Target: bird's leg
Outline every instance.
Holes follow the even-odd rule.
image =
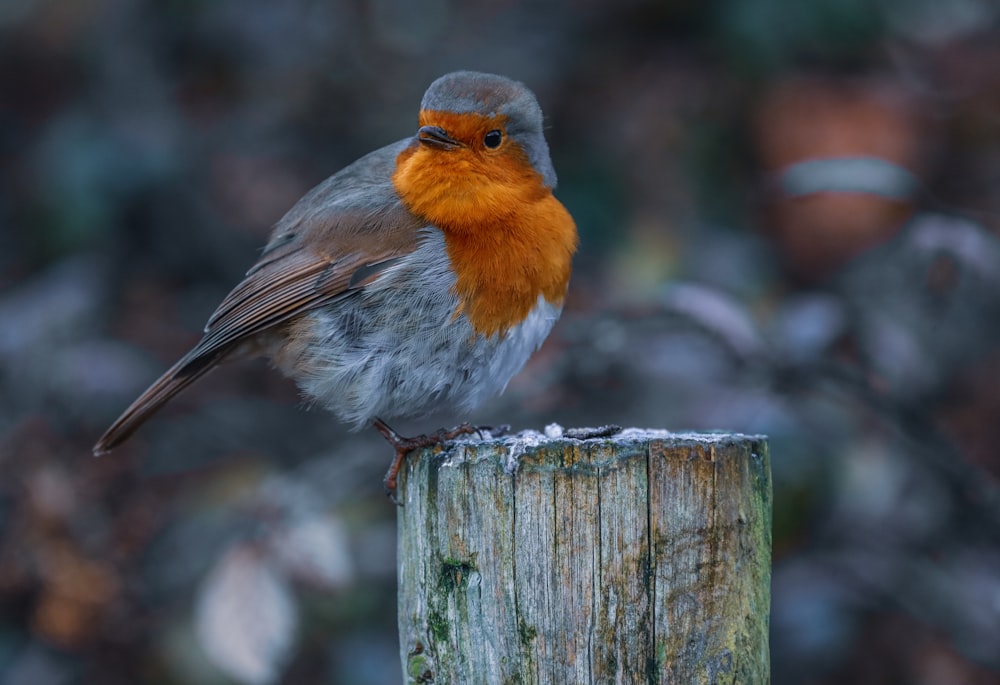
[[[395,456],[384,478],[384,485],[388,496],[395,501],[398,474],[401,468],[403,461],[410,452],[417,449],[441,444],[462,435],[470,434],[490,429],[486,427],[478,427],[465,423],[449,430],[442,429],[433,434],[416,436],[411,438],[402,437],[380,419],[376,418],[372,424],[395,450]]]

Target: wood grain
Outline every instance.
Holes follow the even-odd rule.
[[[399,541],[399,626],[406,683],[555,683],[769,683],[768,633],[771,537],[771,487],[768,449],[763,437],[725,434],[678,434],[630,429],[614,436],[587,440],[549,438],[533,432],[507,438],[453,443],[443,451],[425,450],[408,458],[400,480]]]

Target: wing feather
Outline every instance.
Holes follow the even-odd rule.
[[[263,333],[306,312],[362,290],[399,259],[416,249],[424,222],[404,209],[390,182],[395,157],[408,141],[402,141],[370,154],[313,189],[279,221],[261,257],[209,318],[203,339],[134,401],[94,446],[95,453],[106,452],[123,441],[166,402],[233,352]]]

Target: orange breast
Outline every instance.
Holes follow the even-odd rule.
[[[553,304],[561,303],[565,295],[577,240],[576,225],[567,210],[551,193],[517,144],[509,144],[502,154],[487,154],[468,148],[446,151],[426,148],[416,143],[399,154],[393,182],[407,208],[442,230],[456,277],[455,289],[461,301],[459,313],[466,314],[476,332],[488,336],[501,335],[527,317],[540,295]],[[465,126],[476,115],[456,115]],[[455,125],[445,129],[454,136]]]

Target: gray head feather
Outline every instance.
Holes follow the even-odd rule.
[[[524,84],[498,75],[468,71],[457,71],[440,77],[429,86],[422,100],[421,109],[460,113],[469,112],[481,114],[485,116],[502,115],[507,116],[507,134],[524,149],[532,165],[542,176],[547,186],[555,188],[557,180],[543,132],[543,118],[541,109],[534,95]]]

